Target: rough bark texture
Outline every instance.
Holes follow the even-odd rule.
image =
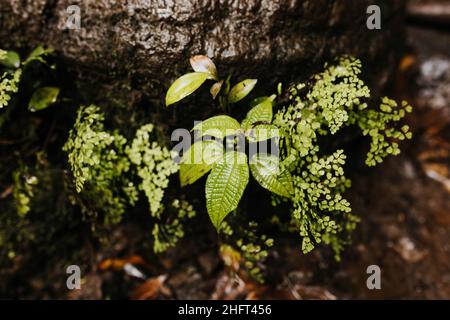
[[[386,81],[395,65],[401,21],[404,0],[344,0],[340,1],[322,0],[202,0],[165,1],[149,0],[86,0],[82,1],[66,0],[0,0],[0,42],[2,47],[32,47],[39,43],[54,47],[68,63],[89,98],[111,98],[131,103],[143,96],[159,100],[174,78],[187,71],[187,58],[194,54],[206,54],[214,59],[223,72],[234,70],[236,75],[257,77],[261,80],[258,88],[264,89],[279,81],[285,82],[310,76],[311,72],[321,67],[323,62],[343,53],[352,54],[362,59],[371,71],[370,80],[376,80],[377,88]],[[366,26],[367,7],[375,2],[382,8],[382,30],[368,30]],[[81,30],[66,30],[67,7],[77,3],[81,10]]]

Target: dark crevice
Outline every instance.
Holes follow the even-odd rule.
[[[45,5],[43,11],[43,16],[44,28],[48,28],[52,19],[55,17],[55,11],[58,4],[58,0],[48,0]]]

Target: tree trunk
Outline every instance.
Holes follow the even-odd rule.
[[[82,1],[66,0],[36,0],[30,1],[0,0],[0,43],[3,48],[30,48],[40,43],[53,47],[65,59],[70,70],[77,80],[77,86],[92,101],[116,101],[129,106],[143,99],[162,102],[165,91],[175,78],[188,70],[188,57],[195,54],[207,54],[215,61],[224,78],[230,70],[237,76],[259,78],[258,87],[261,91],[274,88],[276,83],[280,81],[284,83],[307,78],[322,67],[323,63],[341,54],[350,54],[360,58],[371,73],[367,79],[371,85],[380,88],[387,80],[396,64],[403,13],[404,0],[343,0],[339,1],[323,0],[159,0],[86,0]],[[376,2],[381,8],[381,30],[369,30],[366,25],[368,6]],[[67,21],[71,15],[66,9],[76,3],[81,10],[81,30],[67,29]],[[157,112],[162,110],[162,103],[156,103],[153,109]]]

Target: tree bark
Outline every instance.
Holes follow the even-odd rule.
[[[175,78],[188,71],[188,58],[195,54],[207,54],[215,61],[223,77],[232,70],[235,76],[259,78],[258,89],[274,88],[275,83],[304,79],[322,67],[323,63],[341,54],[350,54],[360,58],[370,71],[369,82],[378,89],[385,84],[395,66],[401,44],[398,40],[403,16],[404,0],[342,0],[338,1],[324,0],[165,0],[86,0],[82,1],[66,0],[0,0],[0,43],[3,48],[30,48],[41,43],[55,48],[77,79],[77,85],[90,99],[107,101],[117,100],[124,104],[131,104],[145,97],[151,100],[162,101],[164,93]],[[372,4],[377,4],[381,7],[382,30],[370,30],[366,27],[367,7]],[[68,7],[75,4],[81,8],[81,30],[67,30]]]

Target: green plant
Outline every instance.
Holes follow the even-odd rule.
[[[289,88],[289,102],[273,115],[277,95],[254,99],[245,118],[241,123],[227,115],[219,115],[205,120],[193,127],[202,140],[194,142],[181,158],[180,167],[180,181],[182,186],[191,184],[210,171],[205,188],[207,209],[213,225],[219,230],[225,217],[237,208],[249,180],[249,167],[255,180],[263,187],[274,194],[274,205],[289,200],[292,208],[291,222],[302,238],[302,249],[305,253],[311,251],[319,242],[332,246],[338,260],[342,247],[348,242],[348,235],[356,226],[358,218],[351,214],[350,203],[342,196],[351,183],[344,175],[345,153],[341,150],[336,150],[330,155],[323,154],[320,142],[322,138],[336,133],[343,127],[355,125],[361,129],[363,135],[371,136],[371,146],[366,159],[367,165],[374,165],[390,154],[399,154],[398,141],[412,138],[408,125],[396,130],[395,124],[400,121],[411,108],[405,101],[400,107],[392,100],[384,97],[378,109],[368,108],[370,90],[359,77],[361,70],[361,62],[351,57],[342,57],[335,64],[325,65],[325,70],[314,77],[310,84],[301,83]],[[209,58],[202,56],[191,58],[191,64],[195,72],[183,76],[175,81],[167,92],[166,104],[170,105],[193,93],[208,79],[216,81],[211,88],[212,99],[219,97],[219,104],[224,111],[229,111],[229,105],[246,97],[256,84],[256,80],[244,80],[230,89],[230,77],[219,81],[216,68]],[[270,140],[279,141],[279,150],[275,153],[258,152],[252,155],[248,166],[248,155],[239,146],[239,141],[258,142]],[[231,140],[232,147],[225,151],[220,139]],[[281,95],[281,85],[277,93]]]
[[[120,221],[128,203],[133,204],[137,199],[137,192],[133,182],[126,177],[125,173],[130,171],[130,160],[125,155],[125,149],[126,139],[116,131],[112,133],[104,129],[104,116],[100,111],[99,107],[91,105],[79,109],[75,123],[69,134],[69,138],[63,148],[68,154],[68,160],[71,167],[75,182],[76,190],[79,194],[87,185],[86,196],[90,199],[96,199],[97,207],[106,213],[105,220],[114,223]],[[85,211],[89,210],[86,206]]]
[[[12,95],[18,91],[18,85],[22,73],[22,69],[18,69],[12,73],[4,72],[0,79],[0,108],[7,106],[12,97]]]
[[[237,224],[232,227],[224,221],[220,230],[221,235],[223,236],[224,244],[221,245],[220,250],[222,258],[226,266],[230,267],[233,271],[237,272],[239,269],[243,269],[255,280],[260,283],[264,283],[264,277],[263,273],[264,263],[269,254],[269,249],[274,245],[274,240],[264,235],[257,235],[258,223],[253,221],[243,224]]]
[[[175,81],[168,90],[166,96],[166,106],[172,105],[193,93],[207,80],[213,80],[214,84],[210,88],[210,92],[213,99],[218,99],[220,105],[225,111],[230,104],[237,103],[250,93],[256,85],[257,81],[256,79],[246,79],[231,87],[230,84],[231,74],[225,79],[220,80],[218,75],[217,68],[210,58],[202,55],[196,55],[190,59],[191,66],[195,72],[188,73],[182,76]]]
[[[20,217],[24,217],[30,210],[30,202],[34,195],[33,191],[33,187],[39,182],[36,176],[24,176],[24,169],[18,170],[13,173],[14,188],[13,196],[16,206],[17,213]]]
[[[249,161],[246,154],[241,151],[224,152],[221,143],[214,140],[203,140],[193,144],[184,154],[180,163],[180,181],[182,186],[192,184],[211,170],[206,183],[206,206],[213,225],[219,230],[222,222],[229,213],[236,209],[247,185],[249,178],[249,167],[254,178],[265,188],[281,196],[290,197],[293,192],[292,178],[287,170],[280,170],[278,158],[270,154],[260,153],[253,156]],[[272,109],[274,96],[257,98],[252,103],[252,108],[248,113],[245,119],[240,123],[235,119],[226,115],[221,115],[210,118],[195,126],[192,130],[197,131],[201,137],[210,136],[220,140],[229,137],[235,140],[244,140],[257,142],[279,137],[278,130],[275,126],[271,125],[273,113]],[[196,56],[191,59],[191,65],[196,72],[185,75],[176,80],[168,91],[166,98],[166,105],[176,102],[195,91],[207,79],[217,80],[217,71],[212,61],[204,56]],[[247,96],[256,84],[256,80],[248,79],[242,81],[230,88],[230,77],[227,77],[225,88],[222,88],[223,81],[216,82],[211,89],[213,98],[219,95],[219,102],[225,109],[230,104],[238,102]],[[236,145],[239,141],[230,141]],[[199,154],[202,156],[196,161]]]
[[[47,65],[47,57],[52,54],[53,50],[51,49],[45,49],[41,46],[37,46],[24,61],[21,61],[20,57],[15,51],[7,51],[0,49],[0,72],[2,72],[0,79],[0,109],[6,107],[11,101],[14,95],[18,92],[20,83],[24,75],[33,63],[39,63],[43,65]],[[38,86],[34,91],[28,103],[28,109],[33,112],[44,109],[53,104],[57,101],[60,89],[56,87],[46,86],[42,86],[39,82],[41,81],[35,81]]]
[[[126,148],[126,152],[132,164],[136,166],[137,175],[141,178],[140,188],[145,194],[149,203],[150,212],[152,216],[159,218],[164,208],[162,201],[165,189],[169,186],[169,176],[178,171],[178,165],[173,161],[171,152],[165,147],[161,147],[156,141],[152,141],[151,134],[154,128],[153,124],[147,124],[138,129],[137,133],[130,146]]]
[[[150,214],[156,220],[152,232],[154,239],[154,251],[158,253],[173,247],[184,234],[183,224],[188,219],[194,217],[196,213],[191,204],[185,200],[173,199],[168,209],[164,204],[165,192],[169,185],[170,176],[177,172],[179,167],[172,159],[173,154],[165,147],[161,146],[156,140],[154,134],[154,124],[148,124],[141,126],[130,143],[116,131],[111,132],[104,127],[104,115],[98,106],[91,105],[82,107],[78,111],[77,118],[63,149],[68,153],[68,159],[74,179],[76,191],[82,195],[86,203],[96,202],[92,209],[86,205],[82,205],[82,209],[86,212],[97,210],[104,212],[106,223],[118,223],[122,218],[127,206],[134,206],[139,197],[139,190],[143,191],[148,203]],[[161,216],[166,211],[166,220]]]
[[[168,248],[176,246],[179,240],[184,237],[184,224],[188,218],[190,219],[196,216],[196,212],[191,204],[187,201],[178,199],[174,199],[170,205],[171,210],[175,211],[174,218],[164,223],[159,222],[155,223],[153,228],[152,233],[155,239],[153,248],[155,253],[165,252]]]

